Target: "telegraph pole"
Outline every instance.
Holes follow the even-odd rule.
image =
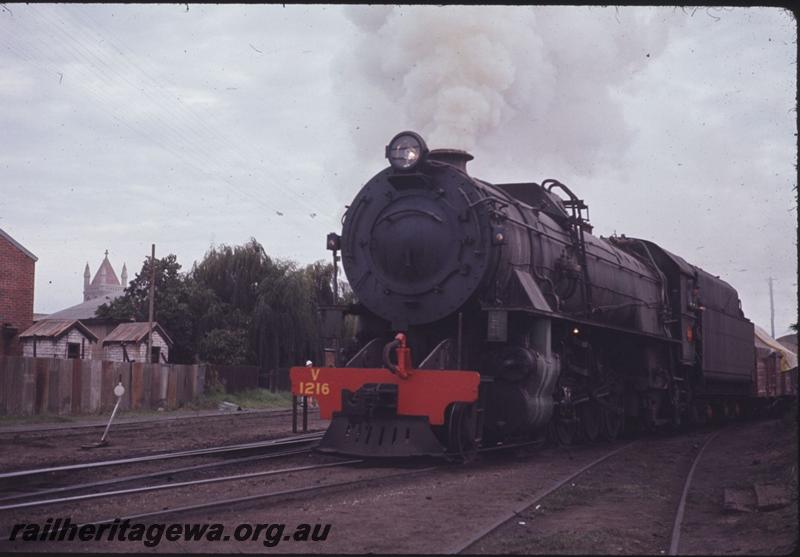
[[[155,272],[155,244],[152,244],[151,251],[151,271],[150,278],[149,301],[148,333],[147,346],[147,362],[151,364],[152,356],[152,338],[154,310],[154,294]]]
[[[774,316],[774,309],[773,286],[773,278],[769,277],[768,281],[769,285],[770,305],[771,329],[771,336],[775,339]]]

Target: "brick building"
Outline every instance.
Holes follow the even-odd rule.
[[[18,337],[20,333],[30,327],[33,321],[34,285],[35,262],[39,259],[0,228],[0,355],[19,356],[23,352]]]

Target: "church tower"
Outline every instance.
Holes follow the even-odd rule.
[[[88,261],[87,261],[84,272],[84,290],[83,288],[84,296],[84,301],[86,301],[90,298],[87,298],[88,291],[90,284],[90,280],[91,276]]]
[[[127,269],[123,265],[123,284],[121,284],[108,258],[108,250],[105,250],[105,256],[96,273],[93,279],[89,283],[90,271],[87,263],[84,273],[84,301],[86,301],[104,296],[108,296],[112,299],[123,294],[127,277]]]

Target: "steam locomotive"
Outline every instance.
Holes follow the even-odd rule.
[[[561,443],[616,439],[625,428],[649,429],[701,422],[716,414],[738,414],[753,390],[754,328],[742,311],[737,293],[731,286],[649,240],[614,235],[607,238],[593,236],[586,203],[560,181],[494,184],[469,176],[466,166],[472,155],[457,149],[429,150],[420,134],[404,131],[390,140],[385,153],[390,165],[367,182],[346,210],[341,235],[329,234],[327,241],[336,261],[337,253],[358,303],[321,308],[321,322],[326,339],[325,366],[291,368],[293,394],[316,397],[322,418],[332,419],[319,450],[363,456],[471,455],[479,446],[547,436]],[[346,315],[357,315],[358,331],[354,339],[341,338]]]

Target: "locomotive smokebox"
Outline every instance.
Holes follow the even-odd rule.
[[[497,253],[490,213],[491,207],[482,188],[466,174],[466,163],[474,157],[465,151],[453,149],[421,150],[418,160],[412,145],[394,146],[394,140],[386,150],[400,161],[419,160],[409,168],[394,165],[379,173],[366,183],[346,212],[342,235],[342,261],[349,283],[360,302],[373,313],[391,323],[392,330],[406,330],[409,326],[431,323],[456,313],[485,283],[496,262]]]
[[[475,158],[466,151],[454,149],[436,149],[431,151],[428,156],[428,160],[442,162],[457,168],[466,174],[467,173],[466,164]]]

